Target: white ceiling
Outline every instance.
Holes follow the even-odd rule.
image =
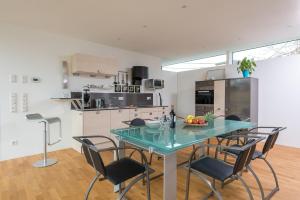
[[[294,0],[105,0],[0,0],[0,22],[9,23],[40,29],[51,32],[91,41],[161,57],[165,63],[177,61],[183,58],[201,57],[216,54],[229,49],[242,49],[282,41],[299,38],[300,34],[300,0]]]

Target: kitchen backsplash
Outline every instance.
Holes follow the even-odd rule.
[[[93,100],[100,98],[104,99],[105,105],[105,107],[114,106],[152,106],[153,104],[153,94],[151,93],[91,93],[91,97],[92,107],[96,107],[95,105],[95,101]],[[71,92],[71,97],[74,98],[81,98],[82,93],[80,92]],[[74,109],[73,105],[71,109]]]

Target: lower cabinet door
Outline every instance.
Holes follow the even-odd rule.
[[[84,135],[88,136],[91,135],[100,135],[108,137],[111,137],[110,130],[110,111],[108,110],[104,110],[106,111],[85,111],[83,115],[83,129]],[[92,139],[92,142],[97,143],[109,142],[108,141],[108,140],[103,138],[100,138],[96,139]]]
[[[83,136],[83,112],[77,111],[71,111],[72,119],[72,137],[75,136]],[[79,142],[72,138],[71,141],[72,148],[79,152],[81,152],[81,146],[80,142]]]
[[[129,120],[132,120],[136,118],[143,118],[142,113],[143,112],[138,109],[130,109],[129,112]]]
[[[131,120],[129,118],[129,113],[130,115],[129,109],[122,109],[118,110],[112,110],[111,113],[110,117],[111,125],[111,129],[127,128],[129,126],[123,122]],[[117,142],[116,136],[113,134],[111,134],[111,138],[115,140]]]

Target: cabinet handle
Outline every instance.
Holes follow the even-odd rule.
[[[152,115],[152,112],[150,112],[149,115]]]
[[[100,114],[100,111],[96,111],[96,114]]]
[[[123,110],[119,109],[119,113],[123,112],[121,111]]]
[[[137,115],[139,114],[134,114],[135,117],[139,116]]]
[[[221,108],[217,108],[217,110],[221,110]]]

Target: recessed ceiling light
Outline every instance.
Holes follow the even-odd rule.
[[[187,8],[187,5],[182,5],[181,8]]]

